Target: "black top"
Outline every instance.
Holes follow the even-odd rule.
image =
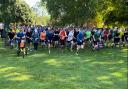
[[[13,39],[15,35],[15,33],[13,32],[9,32],[8,35],[10,39]]]

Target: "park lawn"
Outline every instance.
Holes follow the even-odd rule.
[[[0,48],[0,89],[127,89],[127,71],[128,73],[127,66],[127,62],[128,64],[127,58],[127,54],[128,50],[125,48],[121,49],[119,48],[115,49],[113,48],[109,49],[105,49],[98,51],[93,52],[89,49],[85,48],[85,50],[82,50],[79,56],[75,56],[75,52],[70,52],[69,53],[67,49],[63,55],[59,50],[55,49],[52,49],[52,51],[51,55],[48,55],[48,51],[45,49],[40,49],[38,52],[30,54],[26,57],[24,59],[21,57],[17,57],[15,51],[16,50],[10,50],[9,48],[5,49],[4,48]]]

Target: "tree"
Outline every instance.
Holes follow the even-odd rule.
[[[105,16],[105,20],[107,24],[112,23],[118,22],[119,24],[128,25],[128,8],[127,1],[125,0],[117,0],[113,1],[110,1],[113,3],[113,7],[114,9],[106,14]]]
[[[62,24],[60,25],[70,24],[74,24],[79,25],[85,23],[85,22],[90,20],[90,19],[94,18],[95,15],[97,10],[97,0],[42,0],[43,3],[46,3],[47,8],[51,16],[51,19],[55,19],[53,20]]]
[[[1,11],[0,18],[2,18],[4,22],[10,24],[8,23],[13,23],[17,22],[18,24],[18,22],[25,23],[32,23],[32,14],[31,16],[32,12],[31,9],[29,7],[24,1],[18,0],[1,0],[4,2],[1,2],[0,7]]]
[[[104,22],[106,24],[118,22],[123,24],[123,23],[127,24],[128,22],[128,1],[126,0],[42,0],[43,5],[46,4],[48,10],[51,16],[52,21],[55,23],[60,23],[60,25],[70,24],[74,24],[79,25],[92,20],[95,19],[98,24],[102,24],[102,26]]]

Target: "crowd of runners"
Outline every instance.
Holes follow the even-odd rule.
[[[15,29],[12,27],[8,30],[7,37],[9,40],[9,42],[8,42],[11,48],[15,48],[20,49],[18,48],[23,48],[27,47],[30,51],[37,51],[40,46],[43,48],[48,48],[49,55],[51,52],[51,47],[57,48],[61,48],[62,53],[66,47],[67,48],[72,52],[72,51],[76,51],[76,55],[78,55],[80,49],[84,49],[85,47],[89,47],[93,50],[98,50],[107,47],[118,47],[116,46],[122,47],[126,47],[128,44],[128,28],[120,28],[116,27],[112,28],[100,28],[94,27],[90,28],[82,27],[52,27],[34,26],[19,26],[15,27]]]

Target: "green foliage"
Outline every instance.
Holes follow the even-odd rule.
[[[32,12],[31,9],[29,7],[24,1],[19,0],[15,0],[11,2],[1,3],[0,9],[2,10],[0,15],[2,15],[0,17],[2,18],[4,22],[9,23],[21,22],[22,23],[32,23],[32,14],[31,16]]]
[[[122,24],[127,25],[128,23],[128,5],[127,5],[125,0],[112,0],[111,2],[114,9],[110,11],[107,13],[106,14],[104,17],[106,22],[106,24],[118,22],[120,24]]]
[[[105,22],[105,24],[115,23],[116,22],[128,24],[128,2],[125,1],[127,0],[42,0],[43,5],[45,3],[49,12],[51,16],[51,19],[54,20],[54,23],[59,23],[61,25],[70,24],[74,24],[79,25],[89,21],[93,19],[96,19],[96,22],[99,24],[101,24]],[[100,18],[101,17],[103,18]]]
[[[94,18],[95,15],[97,10],[97,0],[41,0],[46,3],[47,8],[51,16],[51,19],[53,19],[57,22],[59,22],[63,24],[63,25],[68,24],[74,24],[78,25],[82,24],[91,19]]]

